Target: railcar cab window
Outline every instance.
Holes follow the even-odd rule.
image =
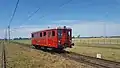
[[[69,37],[71,33],[69,32],[71,31],[68,31],[68,35]]]
[[[52,31],[52,36],[55,36],[55,31]]]
[[[58,30],[58,38],[61,38],[62,36],[62,30]]]
[[[40,34],[40,37],[42,37],[42,31]]]

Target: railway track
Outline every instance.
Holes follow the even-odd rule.
[[[93,57],[88,56],[79,54],[72,52],[65,51],[61,52],[57,53],[59,52],[50,51],[46,51],[48,52],[55,55],[64,57],[68,59],[74,60],[74,61],[83,63],[99,68],[120,68],[120,62],[110,61],[111,60],[100,59]],[[13,42],[13,43],[21,45],[23,45],[27,47],[28,47],[30,46],[27,46],[28,44],[27,45],[25,44],[20,43],[16,42]],[[43,51],[43,50],[42,49],[42,51]]]
[[[88,56],[79,54],[78,53],[65,51],[59,52],[51,51],[47,50],[47,52],[51,53],[51,54],[60,56],[64,57],[68,59],[74,60],[74,61],[83,63],[93,66],[97,68],[120,68],[120,62],[110,61],[111,60],[100,59],[93,57]],[[44,51],[44,50],[43,49],[43,51]]]
[[[60,55],[58,56],[62,55],[62,56],[72,60],[74,60],[78,62],[84,63],[98,68],[120,68],[120,62],[116,62],[103,59],[98,59],[94,57],[87,56],[79,54],[72,52],[68,52],[64,53],[60,54],[61,55],[57,54],[58,55]]]
[[[6,68],[6,57],[5,50],[5,46],[4,42],[2,42],[0,43],[1,49],[1,54],[2,52],[1,57],[1,68]]]

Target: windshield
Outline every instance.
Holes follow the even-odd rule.
[[[62,36],[62,30],[58,30],[58,38],[60,39]]]

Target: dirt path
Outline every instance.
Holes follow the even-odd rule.
[[[7,68],[96,68],[82,63],[79,63],[75,61],[68,59],[66,59],[63,57],[58,56],[50,54],[50,53],[43,52],[39,50],[34,49],[30,49],[26,47],[21,46],[16,44],[9,44],[6,46],[7,54],[6,52],[7,56]]]

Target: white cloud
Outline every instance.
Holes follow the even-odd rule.
[[[2,37],[2,40],[5,36],[5,29],[0,29],[0,40]]]
[[[56,20],[58,21],[53,21],[53,23],[65,24],[76,22],[80,22],[80,20]]]
[[[73,28],[73,34],[76,35],[80,34],[81,36],[104,36],[104,35],[111,36],[111,35],[120,35],[120,31],[118,29],[120,29],[120,23],[119,24],[116,24],[116,23],[108,23],[108,22],[93,22],[93,23],[85,23],[85,24],[81,24],[79,23],[79,24],[75,24],[71,26]],[[106,28],[105,28],[105,26],[104,26],[106,24]],[[106,23],[104,24],[104,23]],[[105,31],[107,31],[105,32]],[[106,29],[106,30],[105,30]],[[106,34],[105,34],[106,33]]]
[[[65,20],[60,21],[61,20],[58,21],[59,23],[53,24],[49,24],[51,25],[47,24],[49,25],[25,25],[18,29],[17,27],[14,32],[13,29],[11,33],[13,39],[13,37],[28,37],[32,36],[30,34],[33,32],[41,30],[47,29],[48,26],[51,28],[54,28],[60,26],[64,27],[62,26],[67,25],[67,27],[69,27],[73,29],[73,35],[77,36],[78,35],[80,34],[82,36],[103,36],[105,35],[104,30],[104,23],[106,23],[106,34],[107,36],[114,35],[120,35],[120,29],[119,31],[120,27],[120,22],[119,24],[115,23],[98,21],[90,21],[92,22],[87,21],[83,21],[75,20],[77,21],[73,20],[72,21],[70,20]],[[2,34],[3,30],[1,33],[2,36],[3,32]],[[65,22],[63,24],[63,21]],[[60,22],[62,22],[61,23],[60,25]],[[68,22],[68,23],[65,23],[66,22]],[[70,24],[69,22],[71,22]]]

